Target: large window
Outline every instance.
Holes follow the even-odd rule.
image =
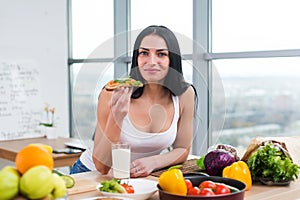
[[[79,59],[79,58],[84,59],[90,57],[92,52],[100,45],[112,38],[114,30],[113,29],[113,1],[85,0],[84,1],[78,0],[72,0],[71,3],[71,17],[72,25],[71,23],[72,51],[72,57]],[[108,47],[107,51],[102,52],[101,58],[113,57],[113,49]]]
[[[91,139],[95,130],[96,120],[96,114],[97,98],[101,88],[107,81],[113,78],[114,68],[112,63],[106,60],[113,57],[114,50],[113,45],[113,35],[114,31],[113,26],[114,21],[113,8],[113,1],[84,0],[86,1],[75,0],[71,1],[70,14],[71,23],[70,26],[70,43],[71,51],[70,55],[71,91],[72,113],[72,136],[79,137],[83,139]],[[99,59],[99,61],[94,61],[90,63],[88,59]]]
[[[128,33],[122,44],[122,48],[131,51],[135,38],[141,29],[154,24],[165,25],[175,32],[178,37],[183,56],[183,70],[186,80],[196,86],[199,96],[199,105],[198,114],[200,121],[197,125],[200,129],[195,132],[200,136],[195,140],[199,144],[193,153],[205,152],[207,146],[222,142],[237,146],[243,149],[249,144],[251,138],[258,136],[291,135],[300,135],[300,115],[297,111],[299,106],[300,90],[299,84],[300,58],[300,30],[299,25],[300,14],[297,10],[300,6],[300,0],[248,0],[244,1],[234,0],[221,1],[217,0],[208,1],[188,0],[121,0],[107,1],[89,0],[85,1],[73,0],[71,4],[71,45],[70,66],[72,78],[73,130],[75,134],[92,136],[94,129],[97,97],[104,83],[118,74],[124,73],[130,65],[130,57],[124,60],[121,67],[113,63],[115,53],[119,52],[117,43],[114,39],[114,34],[124,31]],[[195,44],[202,45],[199,49],[195,48]]]
[[[73,70],[76,75],[73,80],[72,85],[72,99],[73,129],[74,135],[78,136],[83,139],[87,140],[92,138],[95,130],[96,122],[96,118],[97,102],[98,96],[102,88],[109,80],[113,79],[113,70],[114,64],[107,62],[100,63],[93,63],[73,64],[72,67]]]
[[[213,132],[213,142],[229,143],[235,146],[239,146],[244,147],[249,145],[251,139],[258,136],[276,136],[299,135],[300,131],[300,113],[299,109],[300,103],[300,67],[299,69],[300,58],[263,58],[258,59],[241,59],[219,60],[213,62],[217,69],[222,80],[225,97],[225,102],[219,102],[217,98],[213,103],[223,109],[216,109],[213,114],[217,116],[222,116],[224,120],[222,126],[216,123]]]
[[[216,69],[213,73],[215,84],[213,82],[212,118],[217,120],[211,122],[212,132],[212,143],[225,143],[234,145],[244,150],[249,144],[251,139],[260,136],[281,136],[300,135],[299,123],[300,119],[299,105],[300,91],[299,81],[300,75],[300,57],[299,53],[300,43],[300,28],[295,24],[299,23],[300,15],[296,8],[300,6],[300,2],[296,0],[267,1],[244,1],[230,0],[228,1],[213,1],[212,8],[212,49],[216,59],[212,61],[212,66]]]
[[[262,0],[248,0],[244,1],[234,0],[229,0],[223,1],[213,0],[212,9],[212,48],[213,52],[227,52],[248,51],[267,50],[290,49],[299,49],[300,45],[300,41],[299,37],[300,33],[300,26],[298,26],[300,17],[300,13],[298,10],[300,3],[298,0]]]

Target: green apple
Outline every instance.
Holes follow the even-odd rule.
[[[61,177],[54,173],[52,174],[53,176],[54,184],[54,188],[52,192],[53,197],[56,198],[64,197],[66,194],[67,190],[65,182]]]
[[[0,199],[12,199],[18,194],[19,190],[19,184],[20,176],[17,172],[17,175],[14,170],[13,170],[8,166],[7,166],[0,171]]]
[[[30,199],[40,199],[47,196],[47,195],[51,193],[54,187],[54,182],[52,174],[52,172],[49,168],[45,166],[39,165],[40,166],[35,166],[31,168],[24,174],[23,175],[20,180],[20,190],[21,194]]]

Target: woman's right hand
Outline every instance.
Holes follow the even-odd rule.
[[[129,111],[130,99],[132,92],[132,87],[122,87],[115,89],[113,92],[110,103],[111,113],[116,123],[121,123],[128,112]]]

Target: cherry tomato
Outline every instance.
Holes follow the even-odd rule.
[[[134,193],[134,189],[132,185],[125,184],[121,184],[121,186],[125,189],[127,193]]]
[[[200,195],[205,196],[214,196],[215,194],[212,190],[211,188],[202,188],[200,192]]]
[[[188,179],[185,179],[185,182],[187,186],[187,189],[194,187],[193,186],[192,182]]]
[[[216,184],[212,181],[204,181],[200,183],[199,187],[202,188],[210,188],[214,190],[215,188],[216,190]]]
[[[228,194],[232,192],[230,190],[229,187],[224,184],[217,184],[215,191],[215,194]]]
[[[189,188],[188,191],[188,195],[200,195],[201,190],[199,189],[201,188],[195,187],[191,187],[193,188]]]

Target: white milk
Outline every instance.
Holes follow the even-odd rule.
[[[113,173],[114,178],[120,179],[129,178],[130,174],[130,149],[113,149],[112,152]]]

